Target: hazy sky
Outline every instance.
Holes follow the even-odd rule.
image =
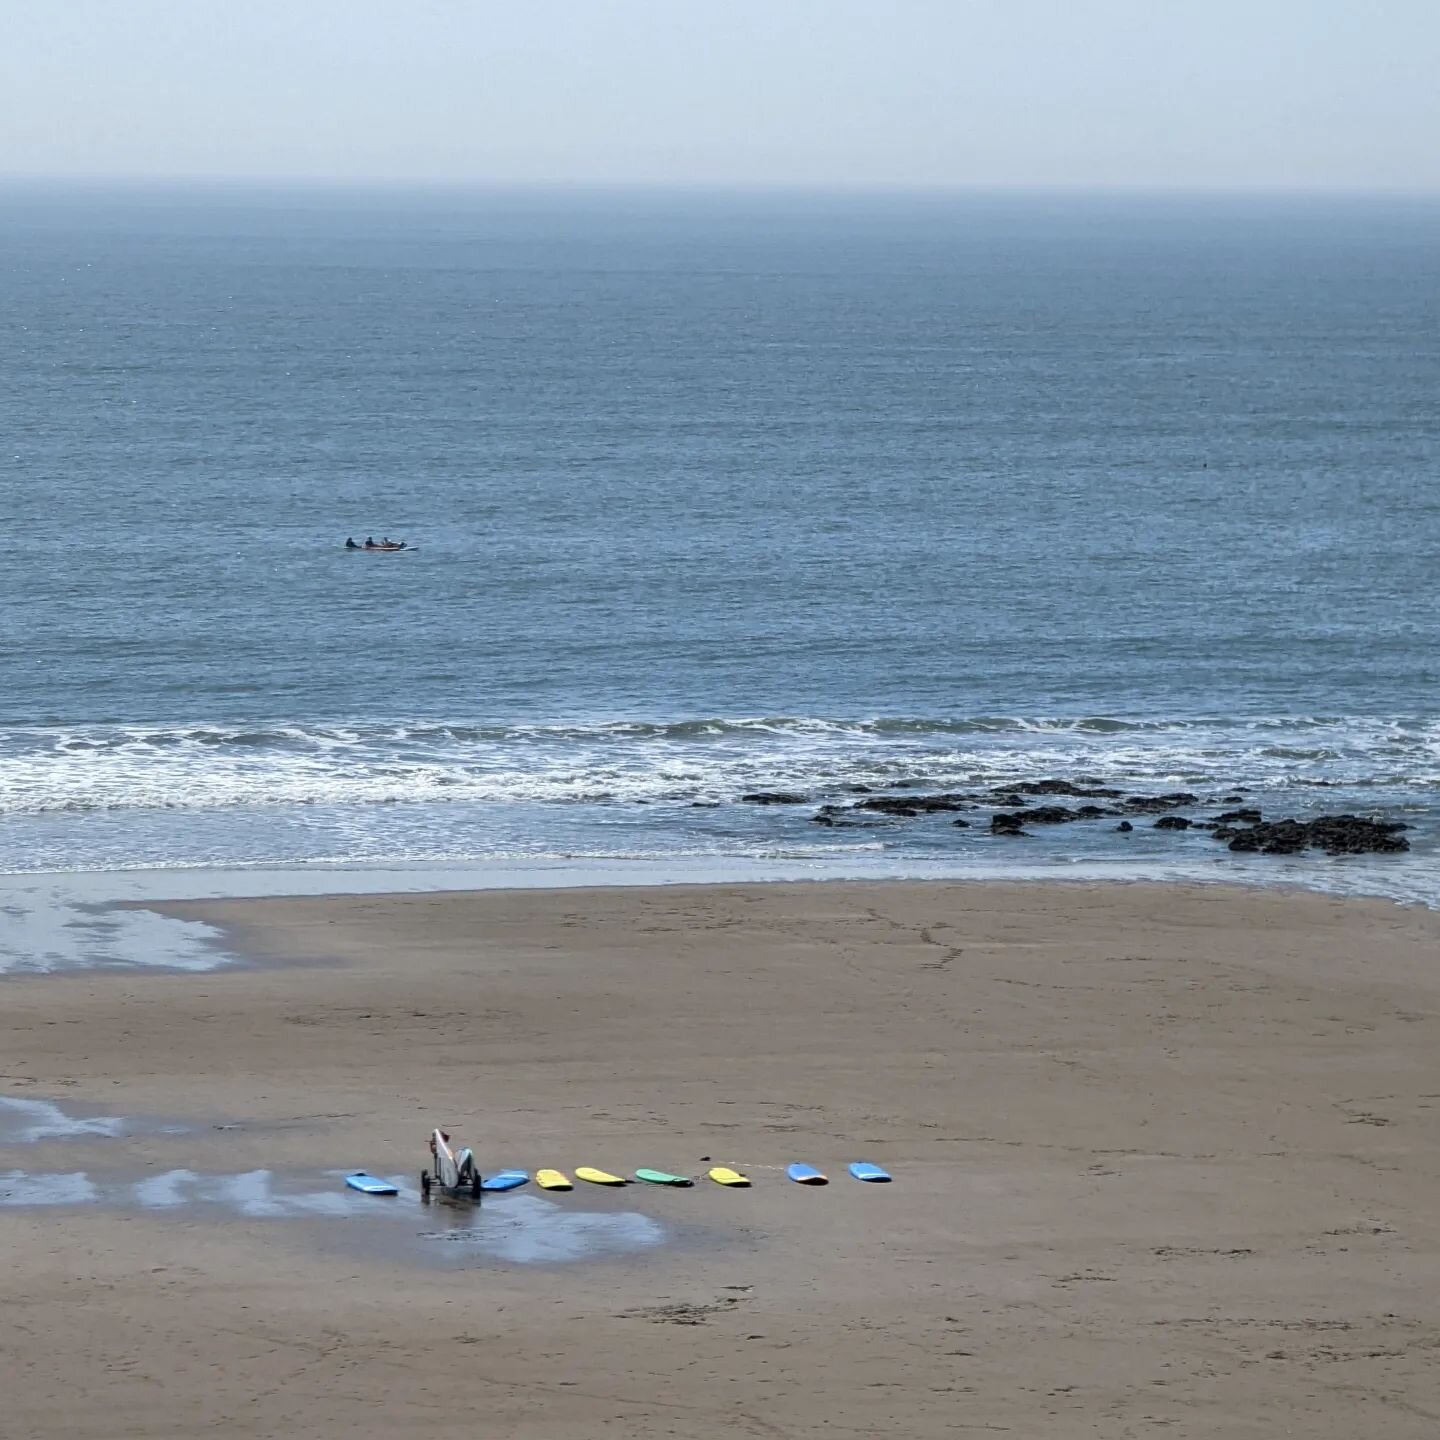
[[[0,174],[761,183],[1440,189],[1440,0],[531,0],[0,0]]]

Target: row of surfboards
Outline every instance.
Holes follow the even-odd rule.
[[[364,1172],[355,1172],[344,1177],[346,1185],[368,1195],[391,1195],[398,1193],[397,1186]],[[531,1176],[526,1170],[504,1170],[482,1180],[480,1189],[491,1192],[512,1190],[529,1183]],[[642,1167],[634,1172],[635,1181],[657,1186],[688,1187],[694,1184],[694,1178]],[[574,1172],[577,1179],[600,1186],[619,1187],[632,1183],[629,1178],[592,1167],[580,1166]],[[828,1176],[814,1166],[795,1162],[786,1168],[787,1177],[795,1183],[815,1186],[828,1184]],[[730,1167],[718,1166],[707,1171],[706,1178],[722,1186],[744,1188],[752,1184],[748,1176]],[[892,1177],[877,1165],[859,1161],[848,1164],[848,1173],[855,1179],[869,1183],[889,1183]],[[534,1176],[535,1183],[544,1190],[567,1191],[574,1187],[565,1172],[553,1169],[539,1169]]]

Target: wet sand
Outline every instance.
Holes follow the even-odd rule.
[[[195,976],[129,971],[11,978],[0,985],[0,1092],[197,1128],[186,1136],[156,1126],[0,1145],[0,1171],[85,1171],[99,1191],[183,1166],[206,1173],[418,1170],[432,1122],[474,1145],[486,1166],[703,1169],[702,1155],[749,1170],[754,1189],[577,1191],[556,1201],[579,1211],[644,1213],[668,1238],[641,1253],[545,1267],[472,1256],[423,1265],[350,1224],[90,1206],[0,1210],[6,1260],[3,1435],[39,1437],[499,1435],[533,1437],[1010,1433],[1019,1436],[1432,1437],[1440,1419],[1440,918],[1387,904],[1212,888],[827,884],[510,892],[187,903],[167,910],[222,927],[258,964]],[[798,1158],[830,1171],[826,1189],[788,1185],[779,1168]],[[896,1183],[863,1187],[843,1174],[855,1157],[886,1165]],[[396,1235],[434,1228],[416,1205]]]

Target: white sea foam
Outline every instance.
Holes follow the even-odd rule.
[[[928,718],[714,717],[680,721],[495,725],[398,720],[391,723],[33,727],[0,731],[0,869],[14,876],[162,870],[205,872],[263,866],[468,866],[475,872],[516,862],[593,874],[630,865],[709,864],[716,874],[759,866],[761,879],[811,864],[827,873],[906,874],[939,860],[960,871],[980,866],[1122,860],[1138,868],[1173,860],[1245,870],[1238,878],[1261,880],[1282,870],[1269,856],[1254,873],[1200,833],[1155,836],[1146,826],[1122,840],[1106,825],[1060,827],[999,851],[984,824],[958,828],[947,817],[891,822],[861,814],[833,827],[811,824],[819,803],[849,804],[860,790],[950,789],[995,795],[1026,779],[1094,779],[1135,792],[1188,789],[1214,802],[1235,791],[1273,816],[1355,810],[1412,822],[1412,854],[1353,863],[1333,874],[1319,857],[1306,857],[1308,883],[1432,900],[1440,784],[1440,720],[1310,715],[1244,718],[1008,717]],[[138,912],[47,905],[37,894],[0,909],[0,969],[50,970],[78,964],[157,964],[203,969],[225,961],[212,932]],[[762,806],[740,803],[747,792],[792,791],[811,804]]]
[[[1401,719],[1300,717],[1245,719],[1008,718],[843,720],[799,717],[722,718],[679,722],[493,726],[456,724],[72,727],[11,729],[0,735],[0,816],[148,810],[186,812],[323,805],[725,802],[752,788],[823,788],[908,782],[958,786],[1094,772],[1132,784],[1244,784],[1440,788],[1440,722]]]

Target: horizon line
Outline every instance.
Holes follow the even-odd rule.
[[[298,175],[182,173],[49,173],[0,171],[0,186],[26,187],[228,189],[351,191],[382,190],[465,192],[618,192],[840,196],[888,195],[943,198],[963,196],[1156,198],[1393,199],[1440,200],[1440,186],[1291,185],[1268,183],[1210,183],[1186,185],[1138,182],[971,182],[953,181],[703,179],[687,180],[643,178],[532,178]]]

